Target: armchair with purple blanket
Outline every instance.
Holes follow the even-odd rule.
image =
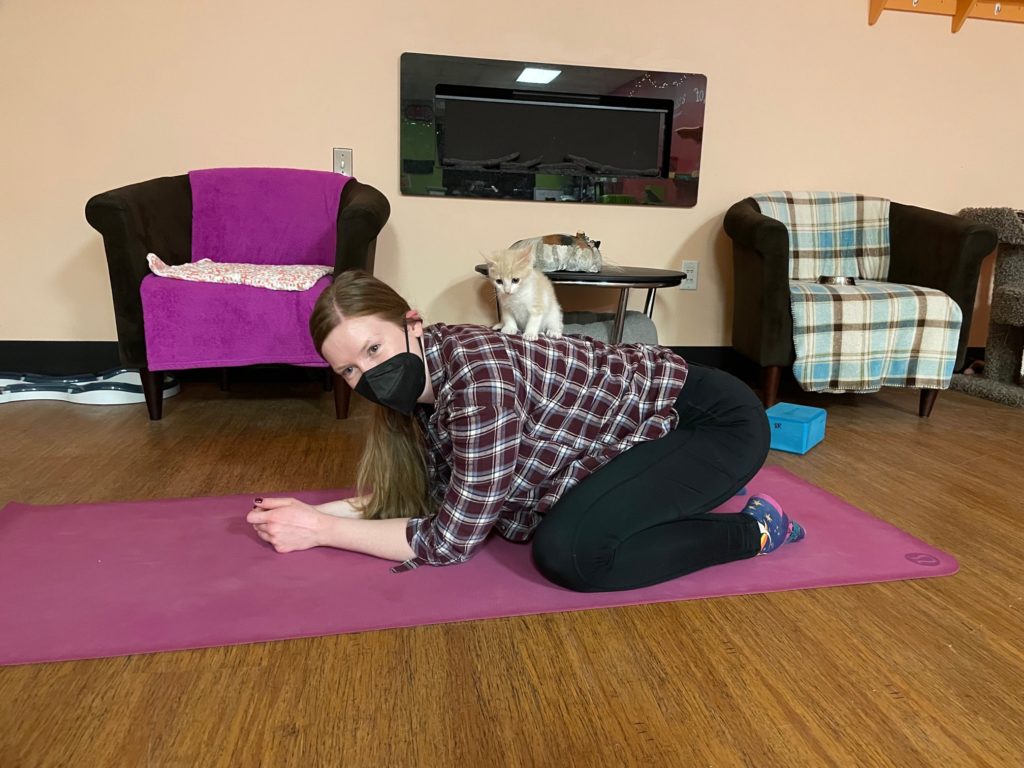
[[[333,278],[329,273],[307,290],[271,290],[251,285],[185,281],[151,274],[146,256],[153,253],[170,266],[210,259],[215,262],[270,265],[320,265],[333,268],[333,276],[353,267],[373,271],[376,238],[389,217],[390,205],[380,191],[353,178],[330,172],[277,168],[226,168],[194,171],[184,175],[152,179],[95,195],[86,203],[86,219],[103,237],[112,291],[120,358],[124,366],[140,369],[150,419],[161,419],[163,372],[186,369],[278,364],[327,368],[311,342],[307,322],[317,297]],[[350,389],[338,376],[333,377],[337,418],[347,417]]]

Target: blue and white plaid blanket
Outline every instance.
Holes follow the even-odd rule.
[[[889,262],[888,200],[857,195],[808,192],[776,192],[754,197],[762,213],[786,224],[790,234],[790,289],[796,359],[793,373],[804,390],[818,392],[874,392],[885,386],[945,389],[949,386],[957,351],[962,315],[959,305],[939,290],[886,282]],[[820,275],[857,277],[857,286],[822,285],[815,282]]]
[[[888,273],[890,249],[889,230],[889,199],[844,193],[780,191],[754,196],[762,214],[782,222],[789,230],[790,262],[790,278],[815,280],[821,275],[857,277],[883,281]]]
[[[804,390],[818,392],[874,392],[883,387],[948,388],[954,367],[962,317],[960,307],[942,291],[893,283],[860,281],[854,286],[823,285],[808,281],[790,281],[796,357],[794,375]]]

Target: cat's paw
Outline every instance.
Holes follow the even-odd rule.
[[[550,338],[557,339],[561,338],[563,334],[560,330],[551,330],[547,331],[545,335]]]
[[[503,324],[501,323],[497,323],[491,326],[492,331],[493,330],[499,331],[503,329]]]
[[[518,331],[518,327],[515,325],[502,325],[498,326],[498,330],[502,333],[508,335],[515,335]]]
[[[537,333],[533,332],[524,332],[523,338],[528,341],[536,341],[539,337]]]

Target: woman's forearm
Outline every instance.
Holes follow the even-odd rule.
[[[323,513],[337,517],[352,518],[358,518],[362,517],[361,510],[370,497],[368,496],[362,496],[327,502],[321,504],[315,505],[316,509]]]
[[[320,545],[358,552],[394,561],[403,561],[413,558],[415,554],[408,543],[406,533],[408,518],[399,518],[367,520],[333,516],[328,513],[323,519],[319,541]]]

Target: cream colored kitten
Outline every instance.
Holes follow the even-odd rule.
[[[510,249],[485,256],[488,268],[488,276],[495,288],[502,321],[492,327],[506,334],[513,334],[522,329],[525,340],[536,340],[541,333],[553,338],[560,338],[563,330],[562,311],[550,281],[540,269],[535,268],[534,252],[531,247],[519,249]]]

